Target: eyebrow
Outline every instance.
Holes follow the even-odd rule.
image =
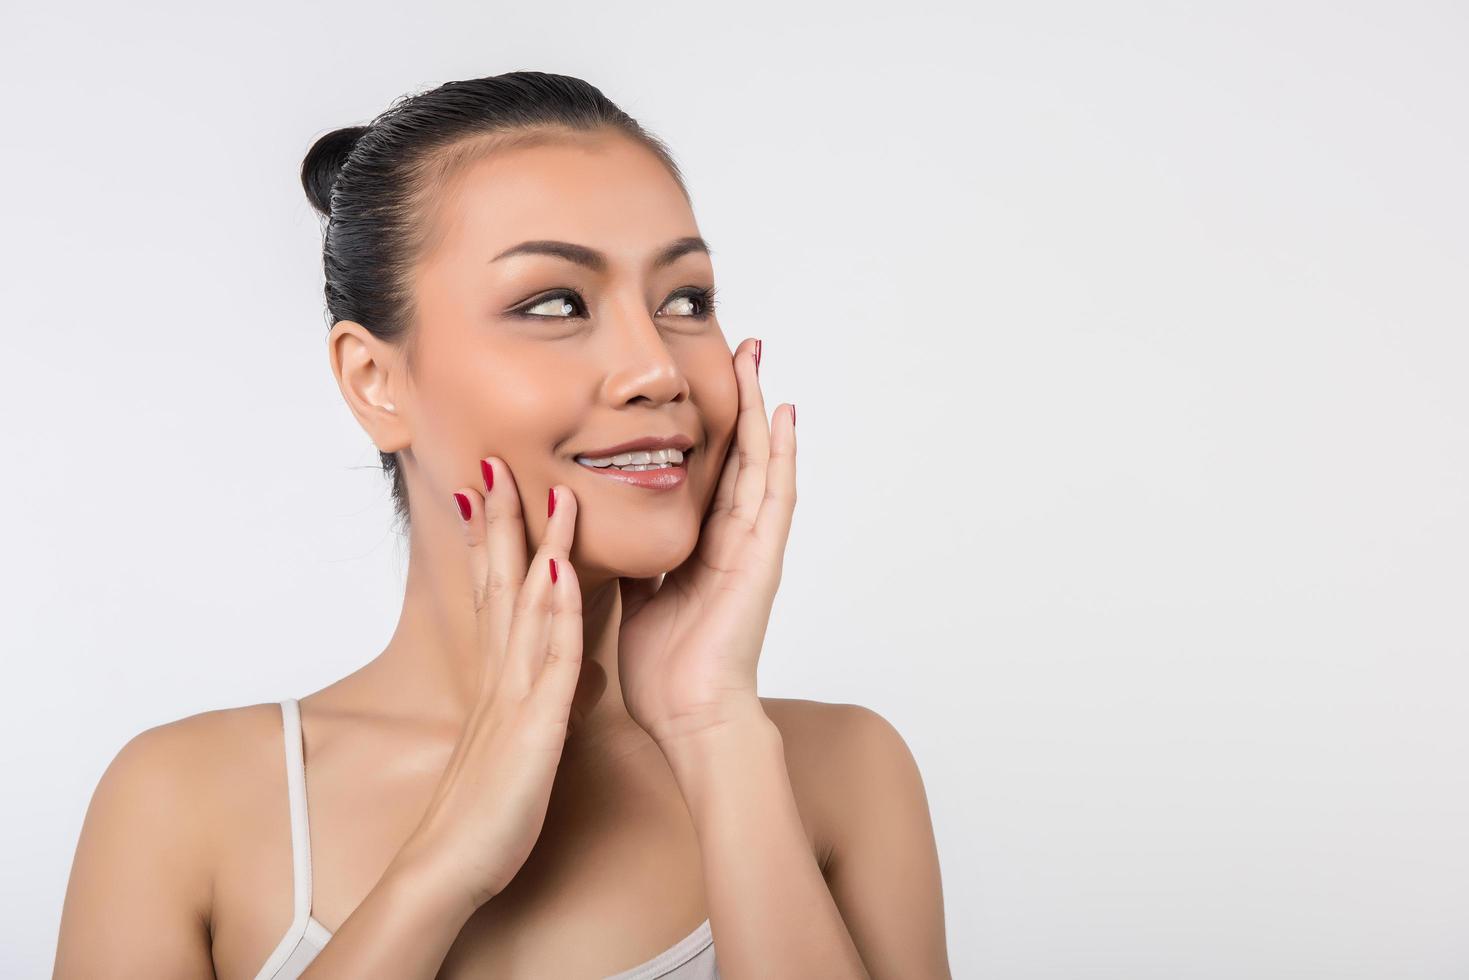
[[[551,240],[533,240],[520,243],[496,255],[490,263],[513,255],[536,254],[558,257],[587,267],[600,273],[605,271],[607,264],[606,257],[600,252],[585,246],[563,241]],[[655,271],[671,264],[683,255],[694,252],[712,254],[712,250],[703,238],[698,236],[687,236],[675,240],[662,248],[653,258],[652,267]]]

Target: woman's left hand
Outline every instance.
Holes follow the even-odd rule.
[[[763,711],[756,693],[756,668],[782,568],[795,502],[795,405],[779,405],[768,429],[752,341],[737,351],[733,358],[739,401],[736,427],[713,500],[693,554],[681,565],[660,578],[621,579],[623,607],[619,643],[619,681],[628,714],[664,748],[690,741]]]

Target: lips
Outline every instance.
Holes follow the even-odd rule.
[[[597,468],[581,463],[576,463],[579,467],[599,475],[604,478],[617,481],[632,486],[656,490],[670,490],[680,486],[688,479],[687,458],[686,454],[684,464],[664,466],[652,469],[631,471],[619,470],[614,467]]]

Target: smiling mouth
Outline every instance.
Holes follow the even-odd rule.
[[[605,471],[628,472],[643,472],[686,468],[688,458],[693,454],[694,448],[683,451],[674,449],[628,452],[609,457],[593,458],[582,456],[574,457],[577,463],[590,469]]]

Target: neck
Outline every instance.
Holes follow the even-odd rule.
[[[490,655],[477,636],[471,586],[462,545],[452,534],[416,533],[410,536],[410,557],[402,610],[393,637],[371,667],[385,709],[449,732],[460,732],[478,701]],[[573,708],[574,726],[566,747],[568,755],[609,743],[640,745],[649,740],[624,707],[618,672],[618,641],[622,610],[620,586],[617,576],[587,574],[577,569],[582,593],[583,661]]]

